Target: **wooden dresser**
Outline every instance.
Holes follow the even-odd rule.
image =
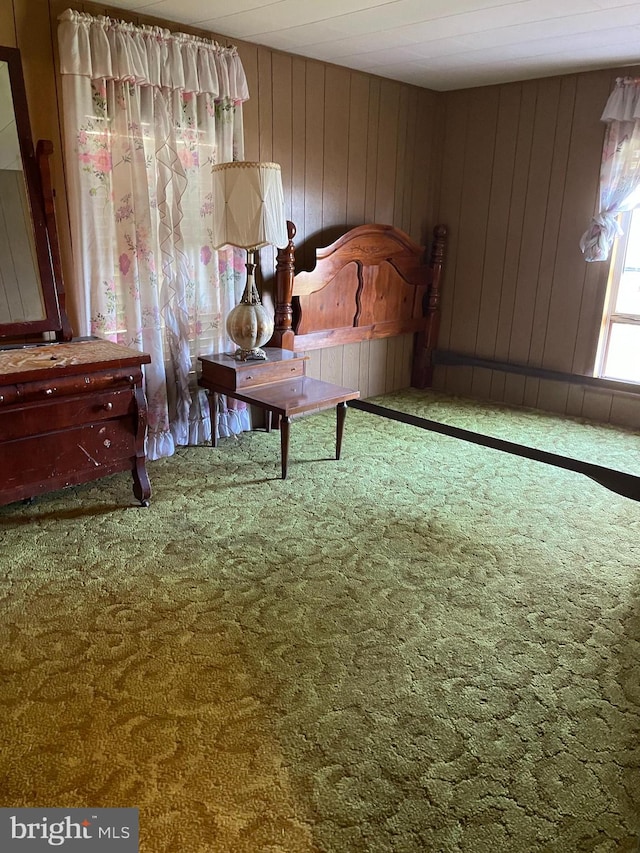
[[[42,493],[91,480],[119,471],[132,470],[134,496],[145,506],[149,504],[150,486],[145,466],[145,444],[147,409],[142,386],[142,364],[150,362],[149,355],[105,341],[92,339],[0,350],[0,504],[33,497]]]

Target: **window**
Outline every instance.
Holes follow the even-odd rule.
[[[620,223],[624,233],[616,242],[612,261],[595,371],[596,375],[603,378],[640,383],[640,207],[621,215]]]

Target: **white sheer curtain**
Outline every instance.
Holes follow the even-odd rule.
[[[172,455],[176,445],[201,443],[211,438],[211,421],[206,393],[196,384],[197,355],[230,348],[223,320],[241,296],[244,279],[244,258],[241,250],[214,251],[211,241],[212,225],[211,164],[243,158],[242,104],[248,97],[246,78],[236,50],[205,40],[153,27],[142,27],[68,10],[60,16],[58,33],[63,90],[65,155],[75,271],[74,294],[80,317],[79,335],[95,335],[146,351],[153,361],[145,369],[145,388],[149,405],[148,458]],[[220,436],[250,428],[247,406],[228,400],[217,414]]]
[[[640,203],[640,106],[640,80],[632,78],[619,78],[607,102],[601,118],[607,125],[600,175],[600,210],[581,240],[580,245],[587,261],[601,261],[607,259],[616,236],[620,235],[620,228],[616,218],[619,213],[636,208]]]

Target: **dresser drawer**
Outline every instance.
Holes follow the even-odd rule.
[[[95,391],[110,390],[121,388],[131,388],[136,384],[142,384],[142,373],[139,367],[74,375],[70,376],[56,376],[55,371],[51,371],[46,379],[39,379],[31,382],[0,385],[0,412],[4,407],[17,403],[27,403],[60,399],[61,397],[90,393]]]
[[[99,392],[92,391],[86,394],[23,404],[23,403],[0,407],[0,441],[9,441],[19,438],[58,431],[81,425],[130,416],[135,414],[135,404],[131,387],[118,390]]]
[[[0,443],[0,467],[3,473],[0,489],[0,503],[31,497],[45,492],[95,479],[119,471],[133,469],[136,453],[133,423],[128,418],[81,426],[58,433],[54,432]]]

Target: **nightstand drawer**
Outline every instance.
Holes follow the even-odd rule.
[[[304,375],[307,356],[300,354],[274,348],[266,348],[267,360],[238,361],[231,355],[223,354],[200,357],[202,372],[199,384],[205,387],[213,387],[222,394],[226,390],[230,392],[288,379]]]
[[[252,368],[236,373],[236,389],[246,388],[304,375],[304,360],[301,358],[296,360],[273,362],[252,362]]]

